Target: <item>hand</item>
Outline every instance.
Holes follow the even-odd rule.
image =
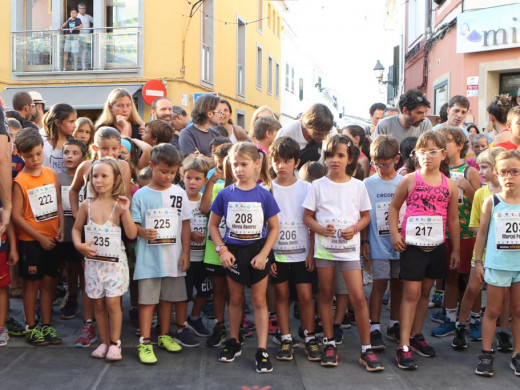
[[[312,272],[314,271],[316,267],[315,264],[315,260],[313,254],[312,255],[310,252],[305,261],[305,265],[307,269],[308,272]]]
[[[371,274],[371,269],[372,261],[365,258],[363,269],[366,273]]]
[[[17,250],[12,248],[10,248],[8,256],[8,265],[13,266],[19,261],[19,255]]]
[[[370,255],[370,248],[369,243],[366,243],[366,242],[361,245],[361,253],[364,259],[368,261],[370,261],[371,260]]]
[[[215,169],[215,170],[213,174],[209,180],[213,184],[215,184],[220,178],[221,180],[223,176],[223,172],[220,170]]]
[[[471,184],[467,179],[462,177],[462,179],[461,177],[457,183],[457,184],[459,188],[465,191],[467,191],[467,189],[471,188]]]
[[[153,241],[156,239],[157,235],[157,230],[153,229],[141,229],[140,232],[141,232],[140,236],[148,241]]]
[[[120,126],[122,130],[121,132],[122,136],[131,136],[131,125],[129,121],[122,115],[117,115],[116,118],[116,124]]]
[[[55,246],[56,245],[55,240],[44,236],[39,241],[40,246],[45,250],[48,251],[52,250]]]
[[[261,254],[260,253],[252,259],[250,263],[253,268],[259,270],[263,270],[268,262],[269,259]]]
[[[195,242],[196,243],[203,243],[206,237],[204,234],[199,231],[192,231],[191,234],[191,241]]]
[[[4,233],[10,221],[11,211],[4,208],[2,208],[0,212],[0,235]]]
[[[226,251],[220,255],[220,259],[221,263],[224,268],[231,268],[236,261],[235,257],[234,256],[231,252],[227,251]]]
[[[276,261],[274,262],[273,263],[270,268],[270,272],[269,272],[272,277],[273,275],[273,277],[277,275],[277,268]]]
[[[341,237],[345,240],[350,240],[354,237],[355,233],[355,229],[354,226],[350,226],[352,227],[348,227],[342,230],[341,231]]]
[[[331,224],[329,224],[322,228],[324,229],[322,234],[320,235],[327,237],[331,237],[335,235],[336,231],[335,227]]]
[[[125,212],[130,210],[130,201],[127,197],[123,196],[118,196],[118,198],[119,208],[124,212]]]
[[[460,254],[461,253],[452,251],[452,252],[450,256],[450,264],[449,268],[452,270],[454,270],[458,269],[460,262]]]
[[[182,272],[185,272],[189,269],[190,265],[190,261],[189,256],[187,256],[184,252],[181,256],[179,263],[179,267]]]
[[[475,263],[475,269],[477,278],[482,285],[484,282],[484,270],[482,264],[483,263]]]
[[[144,125],[140,125],[142,126],[139,126],[138,132],[141,137],[144,135],[145,131],[146,130]]]
[[[399,234],[393,235],[391,236],[392,246],[394,249],[395,250],[399,252],[402,252],[407,249],[405,248],[407,247],[403,236],[402,235],[398,233]]]
[[[58,31],[62,31],[62,27],[60,27],[62,26],[58,27],[57,31],[58,29]]]
[[[97,254],[97,249],[90,247],[94,244],[94,240],[89,242],[83,243],[79,245],[79,246],[75,248],[86,258],[91,258]]]
[[[55,237],[55,239],[56,241],[62,243],[64,239],[64,227],[62,226],[61,225]]]

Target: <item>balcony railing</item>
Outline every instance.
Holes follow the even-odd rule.
[[[120,27],[118,28],[98,28],[90,29],[91,33],[69,34],[54,30],[36,30],[16,32],[12,32],[12,69],[14,73],[23,74],[48,73],[77,71],[110,72],[135,71],[140,68],[140,62],[141,42],[140,37],[141,27]]]

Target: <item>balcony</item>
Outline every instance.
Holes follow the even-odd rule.
[[[136,72],[141,68],[140,57],[142,50],[142,43],[140,37],[142,31],[140,27],[125,27],[111,28],[94,28],[90,34],[67,34],[54,30],[38,30],[15,32],[11,32],[12,44],[12,72],[17,75],[57,74],[72,74],[86,71],[92,73],[111,73]]]

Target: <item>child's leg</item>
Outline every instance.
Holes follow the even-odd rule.
[[[505,291],[505,287],[494,286],[488,283],[486,291],[487,293],[487,302],[482,325],[482,349],[486,351],[492,351],[492,343],[495,335],[496,327],[496,321],[502,310],[502,305]]]
[[[274,285],[269,279],[268,281],[266,294],[267,306],[268,304],[269,313],[278,313],[276,312],[277,308],[277,305]]]
[[[511,310],[512,320],[512,332],[513,336],[514,348],[513,355],[514,355],[520,352],[520,299],[513,299],[510,306]],[[511,284],[510,291],[511,292],[510,296],[516,297],[520,297],[520,282],[516,282]]]
[[[401,304],[399,319],[400,319],[400,347],[408,345],[411,334],[412,326],[416,313],[416,309],[421,293],[422,281],[417,281],[403,280],[403,296]]]
[[[504,295],[502,308],[500,316],[500,326],[499,326],[502,331],[507,331],[509,326],[509,317],[510,319],[511,306],[513,302],[511,300],[511,290],[510,288],[506,288],[504,292]]]
[[[286,281],[281,283],[273,283],[276,295],[276,309],[278,325],[280,329],[281,335],[285,335],[290,334],[289,317],[289,283],[290,282]],[[255,311],[255,319],[256,317],[256,309]]]
[[[228,285],[226,276],[212,276],[213,286],[213,304],[215,317],[218,322],[224,322],[225,316],[225,306],[226,300],[228,293]]]
[[[0,287],[0,328],[2,328],[6,327],[6,319],[8,318],[9,308],[9,286],[2,286],[4,287]]]
[[[267,349],[268,321],[268,315],[266,294],[268,281],[268,276],[256,283],[251,285],[251,294],[254,311],[254,315],[256,327],[256,331],[258,340],[258,348]],[[288,304],[286,304],[287,316],[288,321]],[[232,293],[231,288],[229,293]],[[243,285],[242,290],[243,292]]]
[[[82,266],[80,262],[75,260],[72,260],[67,263],[67,276],[68,296],[68,300],[72,302],[77,302],[78,292],[78,278],[81,272],[82,275],[81,270]]]
[[[180,331],[185,327],[186,316],[187,316],[188,301],[182,301],[178,302],[175,302],[176,324],[179,332]],[[161,313],[158,313],[159,318],[161,317]]]
[[[306,330],[312,334],[315,329],[315,324],[314,320],[315,314],[313,297],[312,290],[312,283],[300,283],[296,285],[297,293],[300,305],[301,319],[302,326],[304,330]]]
[[[109,328],[108,315],[106,306],[105,302],[105,298],[98,299],[92,299],[94,306],[97,325],[98,330],[102,343],[106,345],[110,345],[110,337]]]
[[[192,317],[199,317],[201,314],[203,308],[208,298],[207,296],[202,297],[197,295],[194,299],[191,314]]]
[[[115,342],[119,340],[121,336],[122,320],[122,316],[121,297],[120,296],[116,297],[106,297],[105,299],[108,316],[110,327],[110,340]]]
[[[380,279],[378,280],[374,280],[372,290],[370,295],[369,302],[370,321],[374,323],[380,323],[382,308],[383,297],[386,291],[388,284],[388,279]],[[392,294],[392,301],[394,298]]]
[[[160,335],[165,335],[169,334],[171,322],[172,312],[173,307],[174,303],[169,301],[161,300],[160,299],[158,307],[158,314],[160,330]],[[150,327],[153,314],[153,308],[151,312],[151,316],[149,320]],[[139,312],[139,316],[141,316],[141,311]],[[176,315],[179,315],[177,311],[176,310]],[[141,335],[142,333],[142,326],[141,328]],[[141,322],[141,317],[140,318],[140,324]],[[183,301],[179,303],[184,303]],[[187,301],[186,306],[187,308]]]
[[[154,304],[146,305],[140,304],[138,305],[139,315],[139,320],[140,334],[142,338],[149,339],[150,337],[154,310],[156,305]],[[169,317],[171,319],[171,312]]]
[[[318,267],[319,289],[318,304],[324,335],[329,340],[333,340],[333,317],[332,302],[334,294],[334,261],[330,267]]]
[[[426,315],[428,308],[429,298],[434,279],[425,278],[422,282],[420,294],[418,302],[416,306],[415,312],[415,316],[413,320],[412,330],[411,335],[414,336],[422,333],[423,325]]]
[[[42,324],[50,324],[52,315],[52,305],[54,298],[56,290],[57,282],[57,278],[46,275],[44,275],[40,283],[40,302],[42,317]]]
[[[23,297],[24,311],[27,325],[31,327],[31,326],[35,325],[35,318],[37,295],[40,288],[40,280],[24,280],[23,285],[24,292]]]
[[[345,314],[347,310],[349,301],[348,300],[348,295],[346,294],[341,294],[337,293],[335,294],[336,300],[336,310],[334,314],[334,323],[337,324],[342,324]]]
[[[390,278],[390,290],[391,294],[390,307],[390,320],[395,321],[399,321],[399,312],[401,305],[403,294],[403,285],[401,280],[397,278]]]
[[[475,268],[472,268],[470,272],[469,279],[461,303],[459,317],[459,321],[464,323],[468,321],[469,314],[475,304],[478,304],[477,312],[481,311],[480,310],[480,299],[476,299],[480,297],[481,284],[477,278]]]
[[[244,300],[244,285],[241,284],[228,277],[227,278],[227,283],[229,290],[229,296],[228,317],[230,332],[230,338],[238,340],[239,332],[239,328],[242,321],[243,308]],[[257,333],[259,332],[258,325],[257,326]],[[265,289],[264,292],[264,299],[266,299],[265,296]],[[255,315],[256,317],[256,310]]]
[[[448,270],[445,281],[445,285],[444,306],[447,310],[456,310],[457,306],[457,302],[459,294],[458,282],[459,274],[456,270]]]
[[[370,345],[370,328],[368,310],[363,289],[363,285],[362,270],[351,270],[349,271],[342,271],[343,276],[347,285],[349,292],[349,298],[354,310],[356,318],[356,322],[359,332],[362,345]],[[382,291],[384,295],[386,287]]]
[[[80,285],[82,293],[82,305],[83,317],[85,322],[89,320],[94,320],[95,316],[94,309],[94,303],[92,299],[88,296],[85,290],[85,280],[84,271],[82,267],[79,275],[80,281]]]

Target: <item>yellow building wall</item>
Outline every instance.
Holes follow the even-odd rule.
[[[5,88],[7,83],[11,78],[11,23],[10,0],[0,0],[0,53],[2,53],[2,59],[0,62],[0,94]]]

